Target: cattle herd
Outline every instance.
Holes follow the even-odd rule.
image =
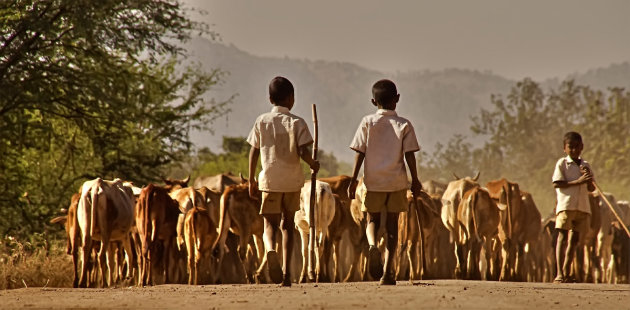
[[[272,283],[266,268],[266,260],[263,242],[263,220],[259,212],[260,197],[253,199],[249,197],[246,179],[229,174],[197,178],[192,186],[188,186],[189,178],[182,180],[165,179],[162,186],[153,184],[140,188],[119,179],[108,181],[99,178],[85,182],[74,196],[64,215],[55,218],[50,222],[64,224],[68,240],[66,252],[72,256],[74,268],[74,287],[102,287],[133,284],[140,286],[171,283],[206,284],[233,283]],[[552,281],[555,276],[555,240],[554,217],[542,218],[531,195],[520,189],[518,184],[504,179],[478,184],[478,173],[475,177],[458,178],[447,184],[430,181],[423,183],[424,191],[417,197],[408,196],[408,211],[399,215],[399,241],[395,266],[397,280],[407,280],[456,278],[461,279],[512,281]],[[347,193],[350,177],[341,175],[317,180],[314,217],[316,237],[309,238],[310,181],[303,187],[300,210],[295,214],[295,228],[301,237],[295,239],[292,273],[296,282],[374,281],[366,270],[367,240],[365,235],[366,217],[360,210],[361,200],[365,187],[359,184],[355,200],[349,199]],[[605,194],[625,223],[619,223],[601,197],[591,195],[591,223],[589,233],[581,235],[572,275],[579,282],[610,283],[628,283],[630,275],[630,240],[620,226],[630,224],[630,209],[628,202],[615,200],[611,195]]]

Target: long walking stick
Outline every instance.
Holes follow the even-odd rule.
[[[593,182],[594,185],[596,189],[599,194],[603,199],[615,216],[625,231],[628,236],[630,237],[630,232],[628,228],[624,223],[623,221],[607,198],[604,194],[603,192],[595,182]]]
[[[316,179],[317,175],[316,172],[312,172],[311,175],[310,208],[309,211],[309,257],[308,257],[310,269],[309,274],[310,280],[315,280],[315,244],[316,240],[315,217],[316,195]],[[318,124],[316,106],[314,103],[312,106],[312,114],[314,126],[313,160],[317,160],[318,146]]]
[[[416,211],[417,218],[419,231],[421,256],[420,254],[422,270],[420,273],[421,279],[422,281],[422,275],[425,271],[426,273],[425,252],[424,235],[423,231],[422,222],[420,218],[420,211],[417,200],[419,198],[414,194],[413,196],[414,204]],[[414,266],[410,266],[411,269]],[[410,281],[414,281],[411,278]]]

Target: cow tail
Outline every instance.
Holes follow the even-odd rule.
[[[88,235],[91,236],[93,235],[95,223],[96,221],[96,209],[98,205],[99,193],[98,194],[99,189],[101,186],[101,179],[97,178],[91,189],[91,196],[92,200],[90,212],[90,223],[88,226]]]
[[[224,233],[224,228],[225,222],[225,218],[227,215],[228,201],[232,195],[233,188],[229,186],[225,190],[220,199],[220,216],[218,228],[219,232],[217,238],[214,243],[212,249],[215,250],[222,237]]]
[[[476,188],[471,196],[471,200],[470,202],[472,213],[472,217],[474,229],[475,230],[474,235],[477,241],[481,243],[481,239],[479,235],[478,225],[476,217],[477,211],[477,196],[482,193],[481,192],[478,188]]]
[[[511,211],[512,203],[512,188],[511,190],[510,185],[509,182],[506,186],[506,195],[507,201],[506,205],[507,219],[507,227],[508,229],[507,235],[511,240],[512,234],[512,214],[511,216],[512,210]]]
[[[197,191],[196,190],[192,190],[192,198],[191,196],[193,208],[188,212],[192,212],[192,217],[191,228],[192,236],[194,236],[194,245],[196,250],[199,251],[200,249],[200,244],[201,240],[200,236],[197,236],[196,231],[196,223],[199,215],[199,211],[197,207],[198,206],[198,202],[200,202]]]
[[[149,184],[146,190],[146,194],[141,201],[141,209],[140,207],[141,212],[144,212],[143,217],[143,231],[145,236],[150,235],[149,241],[153,242],[154,238],[152,232],[149,232],[149,218],[151,202],[151,198],[155,193],[153,184]]]
[[[198,211],[195,207],[194,209],[189,212],[192,212],[191,221],[191,235],[194,236],[194,244],[196,251],[200,251],[200,248],[201,236],[197,236],[196,231],[196,223],[199,216]]]

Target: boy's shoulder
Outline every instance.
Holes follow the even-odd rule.
[[[377,110],[376,112],[369,114],[365,115],[362,120],[364,121],[375,120],[383,118],[393,118],[397,120],[398,122],[403,123],[407,123],[411,124],[411,122],[406,118],[399,115],[396,111],[390,110]]]

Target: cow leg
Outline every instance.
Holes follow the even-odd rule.
[[[353,241],[352,234],[353,233],[349,233],[348,241],[350,242],[349,252],[350,256],[349,261],[350,259],[350,264],[346,275],[342,281],[345,282],[353,281],[355,279],[354,276],[357,271],[360,257],[360,241],[354,240]],[[342,258],[338,257],[337,259],[338,261]]]
[[[188,254],[187,260],[188,280],[189,285],[197,284],[196,281],[196,268],[197,266],[195,256],[196,258],[195,241],[195,236],[190,235],[186,233],[184,236],[185,240],[186,250]]]
[[[84,288],[88,287],[88,268],[90,257],[92,250],[91,239],[83,239],[83,246],[81,249],[81,270],[80,274],[81,274],[78,287]]]
[[[335,239],[333,242],[334,250],[334,263],[333,267],[334,273],[334,282],[339,282],[341,281],[340,262],[340,243],[341,239],[340,237]]]
[[[129,280],[133,278],[134,261],[133,256],[134,256],[133,249],[130,238],[129,237],[122,239],[122,246],[124,250],[124,252],[123,256],[126,262],[127,268],[125,276],[125,280]]]
[[[330,270],[330,262],[332,254],[333,248],[333,242],[329,236],[323,241],[322,250],[323,248],[322,254],[319,265],[320,267],[318,278],[318,282],[331,282]]]
[[[408,247],[407,244],[410,241],[405,241],[400,243],[396,249],[396,280],[406,280],[405,276],[406,268],[408,264],[407,259],[409,258],[407,254]]]
[[[307,272],[309,257],[308,238],[309,240],[308,232],[301,230],[299,230],[300,235],[302,244],[302,270],[300,276],[299,283],[306,283],[307,281]]]
[[[409,265],[409,281],[418,280],[420,279],[420,275],[419,271],[421,267],[420,264],[420,258],[418,255],[418,243],[411,240],[409,240],[407,244],[406,254],[408,259]]]
[[[456,260],[455,273],[454,275],[456,279],[461,279],[463,278],[463,274],[462,267],[464,264],[462,263],[464,259],[463,253],[463,249],[462,245],[458,242],[455,242],[454,252]]]
[[[502,259],[501,273],[499,279],[499,281],[504,281],[509,280],[510,271],[509,270],[510,266],[511,254],[510,256],[511,248],[510,250],[512,241],[509,239],[505,239],[502,243],[501,255]]]
[[[258,257],[261,258],[257,269],[255,272],[255,282],[258,284],[266,283],[264,275],[264,270],[267,264],[267,258],[265,254],[264,241],[261,236],[253,235],[253,240],[255,245],[255,249]]]
[[[101,276],[101,280],[100,287],[104,288],[109,286],[109,270],[107,262],[107,253],[109,249],[109,241],[107,237],[103,237],[101,242],[101,246],[97,256],[97,265],[99,269]]]

